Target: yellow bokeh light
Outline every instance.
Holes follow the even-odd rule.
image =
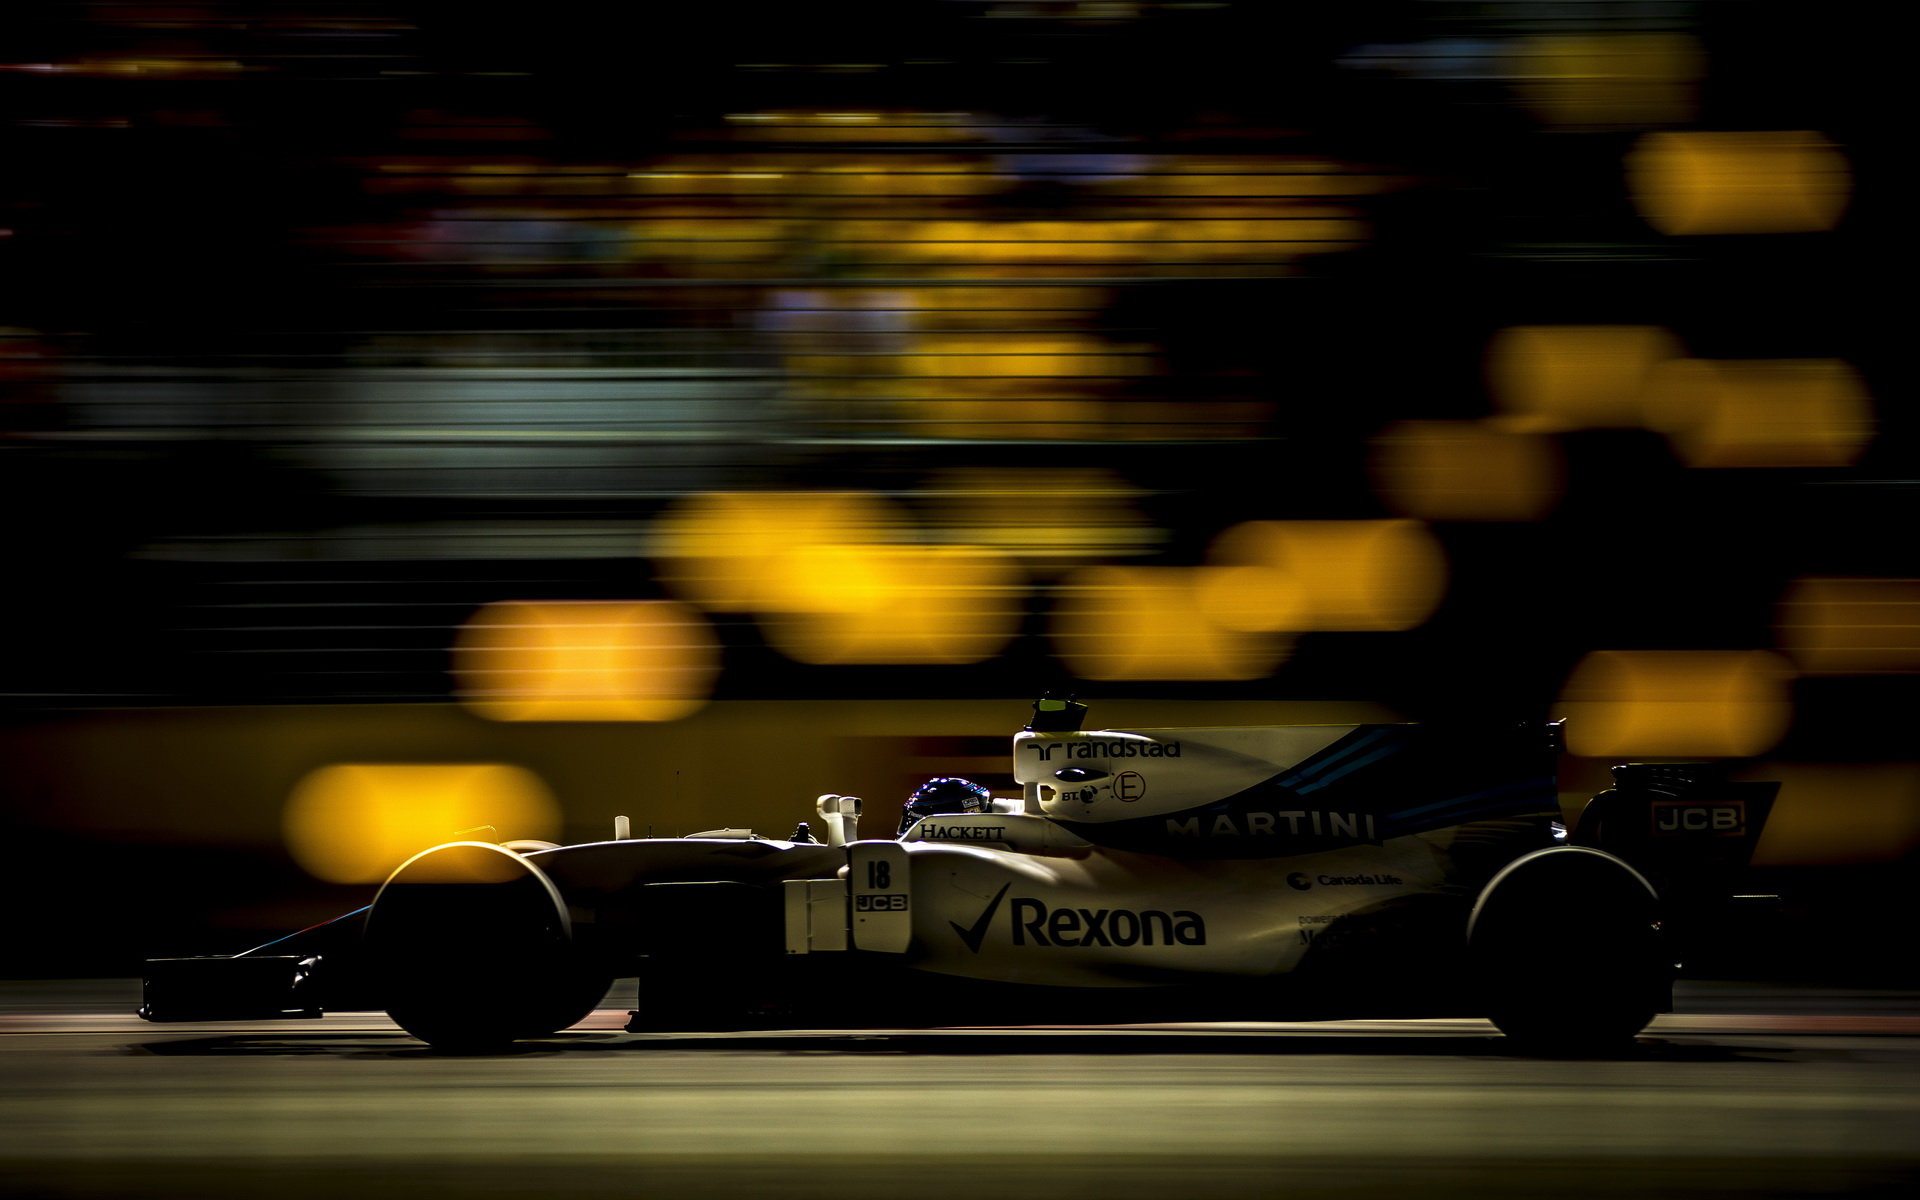
[[[1766,651],[1595,651],[1580,661],[1563,689],[1559,713],[1567,719],[1568,751],[1577,755],[1595,757],[1741,757],[1763,754],[1784,736],[1793,712],[1788,689],[1794,674],[1784,658]]]
[[[906,366],[921,396],[1079,395],[1087,388],[1152,374],[1159,368],[1156,358],[1148,348],[1118,345],[1090,336],[1068,333],[1047,336],[993,337],[950,333],[917,337]]]
[[[1810,578],[1795,580],[1781,600],[1776,623],[1778,641],[1805,674],[1842,675],[1920,672],[1920,580],[1896,578]]]
[[[1005,439],[1059,439],[1096,437],[1106,428],[1101,403],[1090,400],[1033,397],[1022,399],[943,399],[922,401],[913,405],[904,429],[913,436],[949,438]]]
[[[795,546],[773,568],[789,581],[781,602],[767,612],[763,621],[772,642],[792,659],[815,665],[882,664],[958,665],[983,661],[1000,652],[1018,629],[1024,587],[1020,574],[1005,556],[978,547],[815,543]]]
[[[1768,761],[1753,777],[1781,783],[1779,794],[1753,853],[1755,866],[1817,865],[1898,861],[1920,846],[1920,767],[1912,763],[1783,763]]]
[[[1101,681],[1144,680],[1241,680],[1265,677],[1283,660],[1290,646],[1282,637],[1244,634],[1218,625],[1201,607],[1202,570],[1173,567],[1094,567],[1072,573],[1061,587],[1061,600],[1052,617],[1052,637],[1058,656],[1079,678]]]
[[[720,492],[697,495],[680,502],[654,526],[651,547],[669,584],[679,593],[711,611],[748,612],[785,605],[791,579],[776,568],[776,561],[800,546],[877,542],[904,526],[904,520],[894,508],[878,498],[861,492]]]
[[[1024,559],[1069,560],[1137,551],[1162,536],[1135,506],[1142,492],[1117,474],[1102,469],[957,468],[933,477],[919,494],[935,502],[937,519],[958,541],[987,546]]]
[[[432,846],[466,837],[477,827],[493,827],[488,837],[550,839],[559,828],[558,804],[541,780],[523,767],[497,763],[419,764],[341,763],[310,772],[292,791],[283,813],[283,831],[292,854],[303,868],[320,879],[340,883],[377,883],[412,855]]]
[[[1334,162],[1268,155],[1241,155],[1229,157],[1178,156],[1162,158],[1149,173],[1117,179],[1112,186],[1120,194],[1161,198],[1201,198],[1243,202],[1261,198],[1342,198],[1381,189],[1380,179],[1349,171]]]
[[[1309,589],[1295,573],[1277,567],[1256,565],[1199,567],[1195,577],[1196,599],[1204,617],[1223,629],[1246,633],[1292,632],[1311,628],[1312,613]]]
[[[1153,351],[1071,332],[1013,337],[1002,334],[990,337],[951,331],[916,337],[901,363],[906,376],[901,389],[913,399],[904,410],[906,432],[917,436],[1022,439],[1088,437],[1103,429],[1103,406],[1094,401],[1135,379],[1158,371],[1159,365]]]
[[[1447,571],[1443,549],[1423,524],[1410,520],[1359,520],[1351,521],[1258,521],[1241,523],[1221,533],[1209,550],[1208,563],[1218,567],[1256,567],[1278,572],[1291,578],[1292,587],[1222,584],[1205,593],[1222,604],[1216,619],[1239,628],[1277,628],[1287,620],[1299,631],[1399,631],[1417,626],[1430,616],[1444,595]],[[1253,612],[1263,591],[1271,597],[1265,623]]]
[[[1565,325],[1512,327],[1498,333],[1488,349],[1488,378],[1493,397],[1501,409],[1524,419],[1529,428],[1544,431],[1638,427],[1645,423],[1645,393],[1658,365],[1683,353],[1679,340],[1666,330],[1651,326]]]
[[[960,664],[978,662],[999,652],[1017,631],[1025,582],[1004,553],[981,546],[920,544],[903,513],[864,493],[785,493],[719,493],[693,498],[663,520],[654,543],[664,570],[676,588],[710,607],[756,613],[771,641],[790,658],[812,664]]]
[[[1682,123],[1691,119],[1697,106],[1697,83],[1705,69],[1704,52],[1695,38],[1679,33],[1645,32],[1640,33],[1548,35],[1519,38],[1514,43],[1514,76],[1522,99],[1545,123],[1564,126],[1620,125],[1641,126]]]
[[[1001,189],[1004,185],[978,160],[920,154],[911,162],[877,156],[853,158],[808,172],[805,177],[806,189],[842,197],[896,200],[907,198],[932,199],[971,198]]]
[[[1564,463],[1557,443],[1550,435],[1515,431],[1488,422],[1404,421],[1388,428],[1373,442],[1371,466],[1376,490],[1390,506],[1408,516],[1437,521],[1529,521],[1544,518],[1560,499],[1564,481]]]
[[[1649,390],[1648,425],[1666,433],[1680,459],[1689,466],[1801,468],[1846,466],[1856,461],[1874,436],[1874,407],[1861,379],[1847,364],[1834,360],[1716,360],[1684,359],[1662,364]]]
[[[674,601],[508,601],[485,605],[461,629],[454,651],[454,669],[463,703],[481,715],[500,721],[672,721],[696,711],[710,697],[719,666],[719,647],[711,626],[695,608]]]
[[[393,882],[411,884],[505,884],[530,877],[529,866],[512,851],[493,843],[455,842],[441,845],[416,855],[404,862],[392,877]]]
[[[781,259],[797,231],[794,223],[777,219],[731,215],[723,217],[690,216],[649,218],[633,222],[623,252],[629,257],[653,264],[760,263]]]
[[[1629,154],[1626,165],[1632,198],[1644,218],[1655,228],[1668,235],[1801,233],[1830,230],[1837,224],[1847,204],[1851,184],[1848,160],[1826,137],[1805,131],[1763,132],[1674,131],[1647,135]]]
[[[1367,231],[1348,209],[1267,200],[1263,211],[1247,211],[1238,204],[1219,212],[1189,211],[1170,219],[985,220],[956,218],[924,220],[853,218],[834,223],[827,241],[901,264],[926,267],[963,266],[972,271],[996,269],[1021,278],[1085,273],[1089,265],[1125,275],[1157,274],[1162,266],[1246,262],[1275,263],[1348,248],[1366,238]]]
[[[1111,301],[1111,289],[1088,287],[1050,286],[1023,287],[1011,298],[1004,289],[961,286],[924,285],[900,292],[906,306],[912,309],[917,325],[928,330],[990,332],[999,337],[1016,319],[1022,329],[1041,331],[1059,327],[1074,328],[1087,324],[1098,309]]]
[[[776,140],[783,142],[869,142],[877,139],[915,143],[948,143],[972,140],[978,136],[964,114],[907,110],[889,111],[828,111],[812,109],[786,109],[727,114],[726,118],[737,137]]]

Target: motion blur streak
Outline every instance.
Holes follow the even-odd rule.
[[[1559,445],[1550,435],[1513,431],[1491,422],[1407,421],[1388,427],[1373,443],[1371,464],[1376,492],[1394,509],[1409,516],[1434,521],[1529,521],[1543,519],[1559,501],[1564,485],[1565,467]]]
[[[1765,778],[1782,782],[1781,792],[1755,850],[1755,864],[1763,866],[1803,866],[1894,862],[1920,847],[1920,768],[1912,763],[1809,763],[1769,761],[1765,767]]]
[[[1640,127],[1675,124],[1691,120],[1698,106],[1697,85],[1706,68],[1704,51],[1696,39],[1676,32],[1539,36],[1517,39],[1513,72],[1521,100],[1542,122],[1557,126],[1623,125]]]
[[[1024,579],[1002,552],[973,545],[922,545],[906,515],[881,498],[858,492],[711,493],[682,502],[656,525],[653,549],[668,580],[683,594],[711,609],[757,614],[771,642],[793,660],[814,665],[889,664],[959,665],[984,661],[1002,651],[1016,632],[1023,603]]]
[[[1633,202],[1652,227],[1668,235],[1806,233],[1834,229],[1847,206],[1851,185],[1848,159],[1826,138],[1817,132],[1679,131],[1646,135],[1627,156],[1627,171]]]
[[[947,527],[957,541],[989,546],[1033,564],[1081,563],[1089,559],[1142,551],[1162,536],[1134,506],[1142,491],[1113,472],[1098,468],[1044,470],[962,467],[936,475],[919,493],[933,503],[934,520]]]
[[[1649,424],[1667,434],[1679,458],[1689,466],[1802,468],[1848,466],[1858,459],[1874,435],[1874,407],[1858,375],[1847,364],[1832,360],[1722,360],[1682,359],[1660,365],[1650,391]]]
[[[550,839],[559,828],[558,805],[541,779],[522,767],[497,763],[414,764],[342,763],[315,770],[299,782],[286,802],[282,824],[287,844],[297,862],[313,876],[334,883],[378,883],[413,854],[481,827],[491,827],[484,840]]]
[[[968,119],[971,114],[906,110],[855,111],[790,108],[725,114],[725,120],[756,136],[777,136],[784,141],[869,141],[882,133],[926,143],[971,140],[973,136]]]
[[[1311,603],[1308,586],[1300,575],[1280,567],[1264,565],[1229,565],[1201,567],[1197,575],[1198,602],[1205,617],[1223,629],[1244,632],[1295,632],[1311,627]]]
[[[1101,681],[1142,680],[1237,680],[1264,677],[1285,656],[1288,646],[1281,638],[1243,634],[1216,623],[1201,607],[1202,570],[1174,567],[1095,567],[1076,572],[1065,581],[1053,618],[1052,635],[1057,655],[1080,678]]]
[[[1791,583],[1777,611],[1776,630],[1780,646],[1792,656],[1802,673],[1814,675],[1851,675],[1920,672],[1920,579],[1804,577]]]
[[[507,601],[485,605],[460,629],[454,652],[454,668],[463,702],[476,713],[500,721],[672,721],[699,709],[711,694],[719,666],[719,647],[710,626],[697,610],[679,602]]]
[[[1299,606],[1296,628],[1301,631],[1397,631],[1417,627],[1433,613],[1445,592],[1447,569],[1444,551],[1422,523],[1410,520],[1358,520],[1354,521],[1257,521],[1241,523],[1223,532],[1212,544],[1207,558],[1211,565],[1260,567],[1290,575],[1294,586],[1273,590],[1274,605]],[[1238,584],[1211,590],[1215,598],[1236,597],[1216,619],[1247,626],[1249,606]]]
[[[1503,410],[1525,419],[1529,427],[1547,431],[1639,427],[1645,422],[1644,395],[1656,366],[1683,353],[1679,340],[1663,328],[1632,325],[1515,326],[1497,333],[1488,350],[1488,376],[1493,398]]]
[[[1000,554],[967,546],[810,544],[794,548],[775,567],[787,584],[780,605],[763,619],[770,638],[791,659],[815,665],[866,664],[960,665],[985,661],[999,653],[1013,637],[1020,619],[1023,588],[1019,572]]]
[[[740,613],[785,606],[789,580],[775,560],[809,544],[838,545],[876,542],[899,531],[905,519],[880,498],[857,492],[709,492],[680,501],[654,525],[651,549],[668,581],[680,594],[711,610]]]
[[[1793,672],[1782,657],[1767,651],[1595,651],[1581,660],[1565,685],[1557,712],[1567,720],[1568,751],[1587,757],[1736,757],[1759,755],[1777,744],[1788,728],[1793,713],[1788,688]]]
[[[921,338],[908,362],[912,389],[920,401],[914,414],[932,423],[921,432],[931,437],[1065,438],[1083,436],[1100,418],[1100,407],[1087,400],[1129,379],[1154,373],[1152,355],[1080,335],[1064,334],[1044,337],[996,337],[990,340],[953,335]]]

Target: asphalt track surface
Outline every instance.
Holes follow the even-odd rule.
[[[1188,1197],[1909,1196],[1920,1190],[1920,993],[1773,990],[1698,984],[1631,1049],[1609,1057],[1518,1056],[1481,1021],[625,1035],[618,1008],[503,1057],[452,1056],[425,1049],[376,1015],[343,1014],[316,1021],[149,1025],[128,1016],[138,984],[0,982],[0,1192],[10,1197],[274,1197],[352,1200],[391,1197],[813,1197],[857,1200]]]

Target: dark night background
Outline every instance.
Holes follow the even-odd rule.
[[[459,3],[14,3],[0,60],[0,478],[8,517],[0,820],[33,860],[10,903],[50,908],[8,971],[118,973],[213,926],[237,938],[344,902],[353,891],[305,882],[278,841],[284,786],[330,761],[510,759],[547,775],[569,826],[598,825],[622,774],[642,783],[673,726],[493,725],[462,707],[448,648],[480,606],[500,601],[685,599],[657,532],[692,496],[741,491],[873,493],[893,505],[889,541],[1018,549],[1023,580],[1003,643],[976,662],[805,662],[761,614],[708,605],[721,663],[690,745],[738,727],[824,736],[771,704],[845,713],[834,744],[887,736],[888,772],[904,771],[915,735],[858,725],[889,704],[937,737],[1011,732],[1041,687],[1145,705],[1371,705],[1401,719],[1540,717],[1571,701],[1567,681],[1591,652],[1774,651],[1792,720],[1763,744],[1600,753],[1566,762],[1566,791],[1594,791],[1619,757],[1729,757],[1798,806],[1753,881],[1785,895],[1798,971],[1911,980],[1859,913],[1910,921],[1920,785],[1912,744],[1918,621],[1887,617],[1873,653],[1836,668],[1801,653],[1780,606],[1798,580],[1880,580],[1910,606],[1920,488],[1901,314],[1893,91],[1903,52],[1867,5],[1732,3],[1002,3],[980,0],[611,6],[567,0],[506,11]],[[1173,665],[1112,679],[1063,651],[1053,623],[1090,566],[1203,567],[1219,534],[1247,521],[1370,521],[1421,520],[1446,558],[1446,588],[1431,613],[1399,629],[1299,628],[1284,659],[1225,679]],[[1657,328],[1696,361],[1833,363],[1869,399],[1871,432],[1831,454],[1820,419],[1795,417],[1745,458],[1698,458],[1663,420],[1580,422],[1503,396],[1494,354],[1506,330],[1566,325]],[[1707,131],[1817,137],[1845,162],[1845,210],[1805,228],[1766,222],[1806,180],[1789,172],[1704,182],[1764,215],[1674,233],[1626,165],[1648,139]],[[1563,463],[1557,486],[1529,509],[1487,468],[1485,511],[1436,510],[1377,471],[1379,448],[1410,420],[1515,437]],[[783,814],[847,756],[794,768],[790,797],[752,791],[778,769],[713,783],[698,804]],[[981,518],[964,504],[981,481],[1035,497]],[[1063,478],[1087,494],[1055,513]]]

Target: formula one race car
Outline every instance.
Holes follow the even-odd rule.
[[[317,1016],[325,1011],[383,1009],[404,1029],[435,1046],[478,1050],[562,1030],[590,1012],[617,978],[639,978],[632,1030],[1486,1016],[1511,1037],[1560,1045],[1630,1039],[1671,1002],[1672,922],[1724,896],[1749,857],[1778,785],[1727,782],[1712,764],[1626,765],[1565,832],[1553,780],[1559,727],[1454,728],[1407,724],[1081,731],[1084,705],[1047,698],[1011,746],[1021,796],[916,820],[895,840],[857,840],[858,799],[821,796],[827,842],[770,839],[739,830],[550,847],[458,841],[421,852],[396,870],[364,909],[233,957],[150,960],[141,1015],[154,1021]]]

